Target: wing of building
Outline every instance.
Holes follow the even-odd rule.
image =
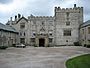
[[[83,46],[90,45],[90,20],[87,21],[82,24],[81,23],[80,30],[80,42]]]
[[[76,42],[79,42],[80,39],[79,38],[80,34],[79,29],[80,24],[84,23],[83,22],[83,7],[76,7],[76,5],[75,3],[73,8],[65,8],[55,7],[54,14],[54,16],[37,16],[31,15],[27,17],[29,18],[25,18],[25,17],[20,15],[19,13],[18,16],[15,16],[15,20],[12,20],[12,16],[10,20],[10,21],[7,22],[7,25],[9,25],[16,29],[19,33],[18,39],[19,43],[21,43],[34,46],[54,46],[69,45],[73,45],[75,41]]]
[[[7,45],[11,46],[18,43],[17,42],[18,33],[12,26],[6,25],[0,23],[0,46],[9,46]]]

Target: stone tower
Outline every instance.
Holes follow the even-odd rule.
[[[56,41],[56,45],[71,45],[75,42],[78,42],[79,40],[79,27],[81,23],[82,25],[83,21],[83,7],[76,7],[76,5],[75,3],[73,8],[65,8],[55,7],[55,19],[56,33],[55,31],[56,35],[55,34],[56,38],[55,36]]]

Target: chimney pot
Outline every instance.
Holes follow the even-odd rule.
[[[10,19],[12,22],[12,17]]]
[[[18,18],[22,17],[20,16],[22,15],[18,14]]]
[[[74,9],[76,6],[76,4],[74,4]]]

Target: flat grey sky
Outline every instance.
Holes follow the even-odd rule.
[[[26,17],[32,14],[36,16],[54,16],[54,7],[57,6],[57,7],[60,6],[62,8],[73,8],[73,4],[77,4],[77,6],[82,7],[84,7],[84,21],[86,21],[90,19],[90,6],[89,8],[90,4],[90,0],[0,0],[0,22],[4,24],[7,22],[10,17],[13,17],[14,20],[14,16],[18,14],[19,13],[24,16]]]

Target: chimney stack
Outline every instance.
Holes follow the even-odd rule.
[[[10,21],[12,21],[12,17],[10,17]]]
[[[17,21],[17,16],[15,14],[15,21]]]
[[[18,18],[22,17],[20,16],[22,15],[18,14]]]
[[[74,8],[76,8],[76,4],[74,4]]]

